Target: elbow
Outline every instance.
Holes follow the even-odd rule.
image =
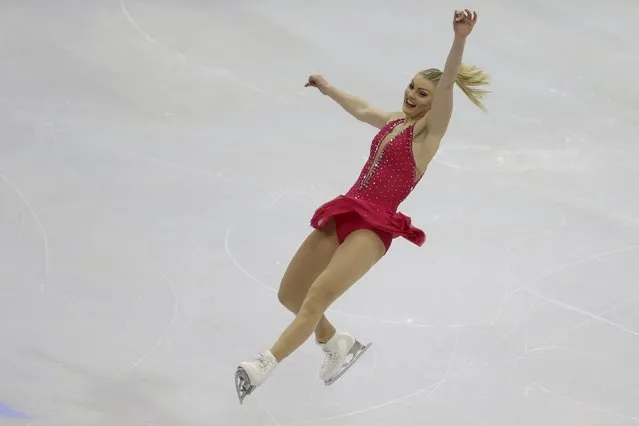
[[[371,114],[370,108],[367,106],[363,106],[363,107],[354,108],[353,115],[357,120],[364,122],[368,122],[370,118]]]

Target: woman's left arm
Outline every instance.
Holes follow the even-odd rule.
[[[455,33],[455,37],[448,56],[442,76],[437,84],[429,113],[418,121],[415,125],[414,130],[415,135],[421,134],[427,128],[429,137],[442,138],[446,131],[452,115],[453,103],[453,88],[462,64],[462,59],[467,36],[470,34],[477,20],[477,14],[466,9],[465,11],[455,11],[454,21],[453,24]]]

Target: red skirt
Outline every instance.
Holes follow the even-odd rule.
[[[322,229],[330,219],[336,216],[347,213],[357,213],[370,227],[391,235],[393,238],[402,237],[419,246],[423,245],[425,241],[425,233],[420,229],[411,224],[411,218],[399,212],[394,212],[376,204],[363,200],[341,195],[325,203],[316,210],[310,221],[312,227],[318,229]]]

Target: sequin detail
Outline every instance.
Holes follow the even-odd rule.
[[[411,218],[397,211],[399,206],[413,190],[421,178],[417,169],[412,151],[413,131],[412,125],[402,129],[386,141],[385,140],[399,124],[404,123],[403,118],[387,123],[372,140],[369,156],[356,181],[345,195],[341,195],[320,206],[311,219],[311,226],[321,229],[331,217],[344,213],[357,212],[363,220],[377,229],[390,233],[395,237],[402,236],[420,247],[425,241],[425,233],[411,224]]]

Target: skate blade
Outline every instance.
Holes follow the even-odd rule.
[[[373,343],[369,343],[365,346],[358,341],[356,341],[353,347],[349,353],[349,355],[352,355],[352,358],[342,366],[342,368],[337,374],[325,381],[325,385],[328,386],[332,385],[334,383],[346,373],[355,363],[368,349]]]
[[[238,398],[241,405],[242,405],[245,398],[252,393],[256,386],[252,386],[248,375],[242,367],[238,367],[235,374],[235,384]]]

